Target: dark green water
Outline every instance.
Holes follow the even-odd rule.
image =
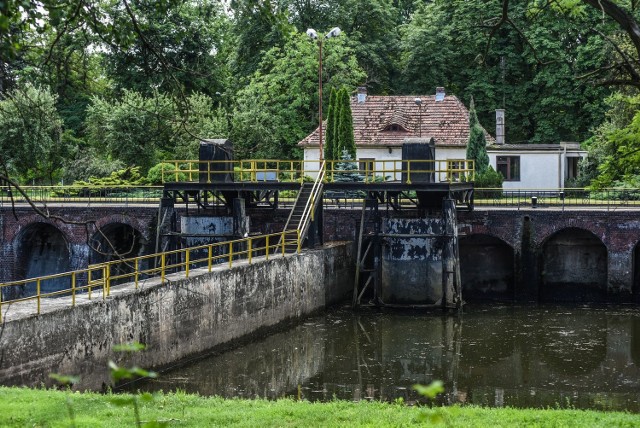
[[[446,391],[439,399],[444,404],[470,403],[488,406],[583,408],[640,412],[640,309],[633,307],[604,307],[494,306],[467,306],[460,317],[436,314],[369,311],[356,313],[346,309],[339,309],[309,320],[300,325],[255,341],[239,348],[185,363],[161,374],[158,380],[134,383],[126,388],[153,391],[179,389],[204,395],[253,398],[258,397],[273,398],[289,396],[321,401],[334,399],[391,401],[400,398],[410,402],[418,398],[412,388],[412,384],[443,380]]]

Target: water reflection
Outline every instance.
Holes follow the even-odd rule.
[[[446,317],[435,314],[384,312],[354,313],[346,309],[334,311],[293,328],[225,353],[211,356],[164,373],[157,381],[134,384],[128,388],[146,390],[170,390],[178,388],[191,392],[229,397],[264,397],[299,396],[311,400],[329,400],[335,398],[353,400],[372,399],[389,401],[401,397],[408,402],[419,399],[410,387],[417,382],[425,384],[437,379],[444,380],[447,393],[440,398],[444,404],[471,403],[492,406],[536,407],[571,407],[640,411],[640,317],[635,309],[543,307],[469,306],[461,317]]]

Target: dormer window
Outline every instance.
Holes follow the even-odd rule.
[[[409,132],[409,129],[407,125],[409,121],[408,116],[404,111],[400,110],[399,111],[395,111],[383,122],[383,126],[379,129],[384,132]]]
[[[403,127],[398,124],[396,124],[394,123],[387,126],[384,130],[385,131],[407,131]]]

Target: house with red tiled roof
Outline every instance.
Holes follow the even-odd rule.
[[[468,108],[454,95],[446,94],[444,88],[436,88],[436,95],[368,96],[365,88],[360,87],[356,97],[351,98],[354,137],[360,170],[367,171],[389,178],[387,171],[399,168],[399,161],[403,159],[403,145],[421,142],[435,147],[436,169],[446,169],[447,165],[466,158],[466,147],[470,133]],[[485,130],[490,164],[505,177],[504,188],[563,188],[566,179],[576,176],[578,161],[587,154],[576,143],[526,144],[504,144],[504,110],[496,110],[496,134],[498,141]],[[297,144],[304,149],[305,168],[310,171],[318,171],[319,147],[319,130],[317,129]],[[443,176],[439,179],[446,179],[451,177]]]
[[[375,171],[386,169],[384,161],[397,161],[402,159],[402,149],[407,140],[428,142],[435,146],[435,161],[442,161],[466,158],[466,146],[469,136],[469,112],[465,105],[454,95],[446,94],[443,88],[437,88],[436,95],[372,96],[367,96],[365,88],[359,88],[359,94],[351,99],[354,136],[357,152],[357,159],[362,170]],[[319,154],[319,130],[317,129],[297,144],[304,149],[304,160],[307,165],[318,162]],[[487,143],[494,143],[494,138],[486,133]],[[318,169],[309,167],[310,171]]]

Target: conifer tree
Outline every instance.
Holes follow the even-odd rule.
[[[337,93],[334,87],[332,87],[330,93],[329,104],[327,116],[325,137],[324,146],[324,160],[335,160],[339,158],[336,155],[336,132],[337,114],[336,107]]]
[[[343,87],[337,94],[337,108],[339,113],[336,131],[336,144],[334,149],[335,153],[341,153],[346,150],[352,158],[356,158],[356,149],[353,130],[352,112],[350,106],[350,102],[349,91]]]
[[[486,149],[486,139],[484,131],[478,120],[476,112],[473,97],[471,100],[469,112],[469,121],[470,131],[466,154],[466,159],[474,160],[476,173],[480,174],[484,173],[489,165],[489,158]]]

